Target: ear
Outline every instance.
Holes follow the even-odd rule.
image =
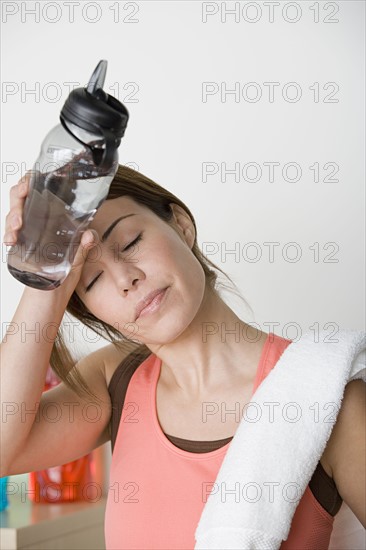
[[[175,203],[170,203],[170,205],[173,215],[176,229],[191,249],[194,243],[196,234],[194,225],[190,217],[186,211],[179,205]]]

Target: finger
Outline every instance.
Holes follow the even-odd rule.
[[[74,256],[70,271],[67,276],[63,285],[61,285],[62,289],[61,292],[67,292],[71,296],[77,286],[81,276],[82,270],[90,249],[97,245],[99,241],[98,233],[94,230],[88,229],[83,233],[78,247]],[[57,292],[58,289],[54,290]]]
[[[14,233],[9,231],[4,236],[3,240],[4,244],[11,246],[12,245],[16,243],[16,237]]]
[[[84,232],[82,236],[80,244],[76,252],[72,265],[71,270],[75,272],[77,271],[80,272],[88,256],[88,254],[93,247],[97,245],[99,241],[97,231],[88,229]]]
[[[84,231],[83,236],[82,234],[81,242],[80,244],[85,248],[89,247],[90,245],[95,244],[98,240],[98,235],[96,231],[91,229]]]
[[[10,209],[18,206],[22,206],[24,200],[28,194],[31,176],[31,172],[27,172],[15,185],[11,187],[10,192]]]
[[[19,182],[10,189],[10,210],[6,217],[5,230],[5,234],[8,239],[11,233],[12,235],[12,239],[16,238],[16,231],[19,230],[23,222],[23,209],[25,200],[29,190],[30,173],[27,173]]]

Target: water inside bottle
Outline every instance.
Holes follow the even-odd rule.
[[[95,164],[91,152],[86,150],[75,156],[72,161],[55,170],[43,173],[35,171],[31,173],[30,190],[24,205],[24,221],[23,225],[27,229],[19,232],[17,242],[8,252],[8,268],[14,277],[26,285],[45,290],[50,290],[59,286],[68,275],[81,239],[82,232],[86,229],[108,192],[113,176],[101,172]]]

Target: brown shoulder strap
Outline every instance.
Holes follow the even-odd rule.
[[[133,374],[138,367],[152,352],[144,344],[127,355],[118,366],[114,372],[108,386],[108,392],[110,396],[112,406],[111,421],[111,438],[112,452],[113,452],[123,408],[126,394],[129,382]]]

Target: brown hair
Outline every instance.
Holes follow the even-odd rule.
[[[193,246],[191,250],[201,265],[206,279],[206,284],[211,291],[218,294],[217,288],[220,286],[233,292],[252,309],[246,300],[242,297],[235,284],[228,275],[206,257],[201,251],[197,243],[197,230],[194,218],[188,207],[175,195],[136,170],[120,164],[111,184],[106,201],[123,196],[127,196],[142,205],[148,208],[167,223],[172,222],[173,214],[169,203],[175,203],[185,210],[190,217],[194,226],[196,234]],[[54,343],[50,360],[51,367],[60,379],[70,388],[80,396],[84,393],[99,401],[98,397],[92,392],[75,366],[76,362],[72,357],[63,337],[63,327],[61,323]],[[121,349],[128,342],[131,348],[131,341],[123,335],[114,327],[96,318],[86,307],[74,291],[65,310],[98,335],[101,336]],[[135,342],[135,356],[143,358],[148,356],[151,351],[143,344]],[[215,270],[221,272],[230,282],[232,286],[229,286],[223,282],[218,281],[218,274]]]

